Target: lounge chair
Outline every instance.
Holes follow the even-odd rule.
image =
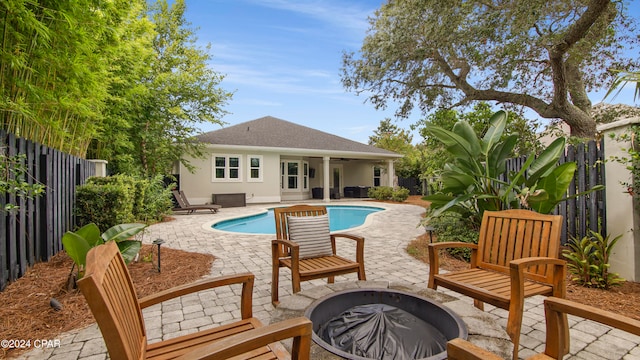
[[[198,210],[209,210],[214,213],[217,213],[218,209],[220,209],[222,205],[212,204],[207,204],[191,205],[188,201],[186,196],[182,190],[178,191],[179,190],[173,190],[172,192],[177,202],[178,206],[172,209],[174,211],[186,211],[190,214]]]

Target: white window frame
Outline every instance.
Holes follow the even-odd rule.
[[[301,192],[308,191],[309,187],[309,165],[308,161],[286,159],[281,161],[280,167],[281,185],[281,191],[286,192]],[[293,175],[289,175],[288,171],[290,163],[295,163],[297,166],[298,172],[296,176],[296,188],[288,188],[289,179]]]
[[[379,185],[377,186],[381,186],[382,184],[382,177],[383,171],[382,167],[378,166],[374,166],[373,169],[373,185],[376,186],[376,180],[377,178]],[[379,175],[376,175],[376,170],[380,171],[379,172]]]
[[[303,186],[302,190],[304,191],[308,191],[309,189],[309,162],[307,161],[302,161],[302,182]]]
[[[233,154],[212,154],[212,182],[242,182],[243,176],[242,165],[243,159],[241,155]],[[216,158],[225,158],[225,164],[224,168],[216,166]],[[238,167],[230,167],[230,159],[237,158],[238,162]],[[230,175],[232,169],[237,169],[238,173],[238,178],[231,178]],[[224,177],[217,177],[217,168],[224,169]]]
[[[263,177],[264,161],[262,155],[247,155],[247,182],[263,182]],[[252,159],[258,159],[259,163],[259,167],[252,167]],[[252,170],[258,170],[258,177],[253,179],[252,175]]]

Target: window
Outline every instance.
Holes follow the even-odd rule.
[[[309,176],[309,167],[308,162],[303,162],[303,190],[308,190],[308,186],[309,180],[308,182]]]
[[[241,157],[237,155],[224,155],[220,154],[213,156],[213,177],[212,181],[241,181]]]
[[[254,155],[247,155],[248,161],[248,173],[247,182],[263,182],[263,160],[262,156]]]
[[[381,168],[376,166],[373,170],[373,185],[376,187],[381,186]]]
[[[281,186],[282,190],[308,190],[309,178],[309,166],[307,161],[299,161],[287,160],[281,162]]]

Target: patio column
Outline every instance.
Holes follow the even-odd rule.
[[[394,187],[395,184],[394,183],[395,178],[394,165],[393,160],[389,160],[387,161],[388,165],[387,167],[388,169],[388,183],[390,187]]]
[[[329,202],[330,200],[330,157],[324,155],[323,160],[323,198],[324,202]]]

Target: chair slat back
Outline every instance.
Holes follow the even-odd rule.
[[[180,208],[185,208],[188,206],[186,202],[185,203],[185,198],[183,197],[184,193],[181,191],[176,190],[172,190],[172,192]]]
[[[560,244],[561,238],[562,216],[541,214],[528,210],[516,210],[494,211],[484,211],[479,238],[478,266],[508,273],[509,269],[509,261],[527,257],[547,257],[558,258],[560,254]],[[530,268],[526,275],[532,280],[545,281],[550,281],[552,277],[552,266],[537,266]]]
[[[325,206],[297,205],[287,207],[279,207],[274,209],[274,216],[276,224],[276,239],[288,239],[288,230],[287,216],[315,216],[327,214],[327,210]],[[286,256],[284,248],[279,248],[280,256]]]
[[[190,202],[189,202],[187,197],[183,190],[181,190],[180,189],[179,194],[181,198],[183,203],[184,203],[185,207],[187,207],[191,206]]]
[[[144,321],[132,281],[125,263],[115,242],[111,241],[91,249],[87,255],[86,275],[78,281],[78,285],[86,299],[101,331],[111,358],[136,360],[144,358],[147,343]]]

